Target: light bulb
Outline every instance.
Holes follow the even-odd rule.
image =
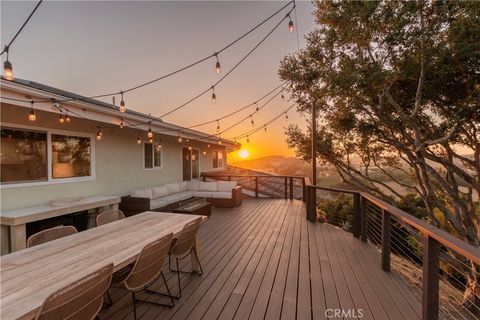
[[[65,119],[68,124],[71,120],[68,114],[65,116]]]
[[[149,128],[147,133],[147,137],[150,138],[154,137],[153,136],[153,133],[151,129],[152,128]]]
[[[214,103],[215,105],[216,101],[216,95],[213,91],[212,96],[212,103]]]
[[[59,121],[60,123],[64,123],[65,121],[65,119],[62,113],[59,117]]]
[[[265,125],[264,130],[266,133],[267,131],[267,127]]]
[[[220,127],[219,122],[217,119],[217,129],[216,127],[217,133],[220,129]]]
[[[285,114],[285,119],[288,120],[289,119],[288,114]]]
[[[288,29],[291,34],[294,30],[294,24],[292,20],[290,19],[289,23],[288,24]]]
[[[188,150],[192,150],[192,146],[188,146]]]
[[[247,137],[247,141],[245,142],[249,143],[250,141],[248,135]]]
[[[31,104],[31,108],[28,116],[28,120],[34,122],[32,121],[36,121],[36,116],[34,108],[34,102],[32,99]]]
[[[125,103],[123,97],[123,92],[121,92],[121,100],[119,110],[121,113],[125,113],[126,112],[126,108]]]
[[[219,146],[220,145],[222,145],[222,140],[220,138],[218,141]]]
[[[253,128],[255,124],[254,123],[253,117],[251,116],[250,115],[251,120],[251,124]]]
[[[138,135],[137,140],[137,144],[141,144],[141,142],[142,142],[140,137]]]
[[[210,144],[209,145],[208,143],[207,148],[210,148]]]
[[[183,139],[180,137],[178,137],[177,141],[180,143],[182,143]]]
[[[284,100],[285,98],[284,94],[282,92],[281,97],[281,99]]]
[[[203,155],[206,155],[207,153],[207,151],[203,151]]]
[[[29,113],[28,118],[28,120],[34,122],[32,121],[36,121],[36,115],[34,109],[32,108]]]
[[[149,143],[153,143],[153,138],[149,138]]]
[[[99,129],[97,133],[96,138],[97,140],[101,140],[102,138],[102,131]]]
[[[11,63],[8,59],[4,62],[4,77],[5,79],[10,81],[14,80],[13,67]]]
[[[120,128],[123,128],[124,124],[123,123],[123,119],[121,119],[120,126]]]

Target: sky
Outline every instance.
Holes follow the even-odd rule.
[[[35,81],[87,96],[118,91],[150,80],[179,68],[214,52],[244,33],[287,3],[278,1],[152,1],[148,2],[132,1],[44,1],[9,51],[16,77]],[[305,45],[304,35],[314,28],[313,5],[306,1],[297,1],[296,16],[292,16],[299,34],[288,32],[288,20],[284,21],[265,42],[226,79],[215,88],[217,102],[213,105],[209,93],[179,111],[164,118],[167,122],[188,126],[217,118],[252,102],[280,84],[278,73],[279,62],[286,55],[294,52]],[[211,59],[196,67],[126,95],[125,100],[128,108],[158,116],[185,102],[210,86],[250,51],[285,15],[285,11],[220,55],[222,73],[218,76],[215,71],[215,60]],[[263,130],[251,136],[249,145],[245,139],[238,140],[249,150],[251,159],[269,155],[294,155],[293,150],[288,150],[283,129],[290,123],[298,123],[305,127],[306,120],[297,115],[292,108],[288,121],[283,117]],[[1,1],[1,40],[2,46],[10,40],[36,3],[29,1]],[[287,108],[291,103],[278,97],[253,117],[256,126],[262,125]],[[246,121],[225,134],[221,138],[232,138],[252,129],[250,121]],[[253,112],[253,107],[237,115],[220,122],[220,127],[225,128]],[[211,124],[197,129],[210,133],[216,133],[216,124]]]

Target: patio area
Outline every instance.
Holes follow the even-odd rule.
[[[362,315],[364,319],[420,319],[421,307],[413,292],[403,280],[393,272],[389,273],[382,271],[379,263],[380,255],[374,247],[355,238],[350,234],[329,224],[310,224],[305,218],[305,205],[302,201],[279,199],[245,199],[241,207],[233,209],[214,209],[211,216],[200,229],[200,257],[204,272],[203,276],[185,275],[182,279],[182,298],[176,301],[174,309],[139,303],[137,310],[140,319],[321,319],[335,316],[335,311],[341,309],[352,317]],[[110,293],[114,302],[114,306],[103,309],[99,316],[100,319],[133,319],[131,296],[126,290],[111,288]],[[172,292],[177,293],[175,273],[166,271],[168,282]],[[158,280],[152,287],[156,289],[165,290]],[[182,262],[185,269],[190,267],[189,258]],[[345,314],[336,318],[349,318]]]

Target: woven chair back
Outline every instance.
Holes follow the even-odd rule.
[[[93,320],[102,307],[104,294],[110,285],[113,269],[113,264],[109,264],[73,283],[65,287],[50,295],[44,302],[38,311],[35,320],[59,320],[63,319],[74,320]]]
[[[195,243],[197,234],[202,220],[202,218],[199,218],[189,223],[184,226],[181,233],[173,245],[170,251],[171,255],[179,256],[184,254],[191,250]]]
[[[167,235],[145,246],[137,258],[131,272],[124,281],[125,287],[130,290],[136,290],[147,286],[159,276],[163,266],[165,258],[168,253],[173,236],[172,232]]]
[[[126,217],[125,216],[121,210],[110,210],[97,215],[96,218],[96,225],[99,226],[109,223],[119,220],[123,219]]]
[[[52,228],[41,231],[30,236],[27,240],[27,247],[31,247],[37,245],[60,238],[77,233],[77,229],[72,226],[58,226]]]

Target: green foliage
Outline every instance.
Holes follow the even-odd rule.
[[[330,223],[343,228],[345,230],[351,232],[353,224],[353,201],[352,197],[342,194],[333,199],[320,199],[317,203],[318,208],[326,214],[327,220]]]

